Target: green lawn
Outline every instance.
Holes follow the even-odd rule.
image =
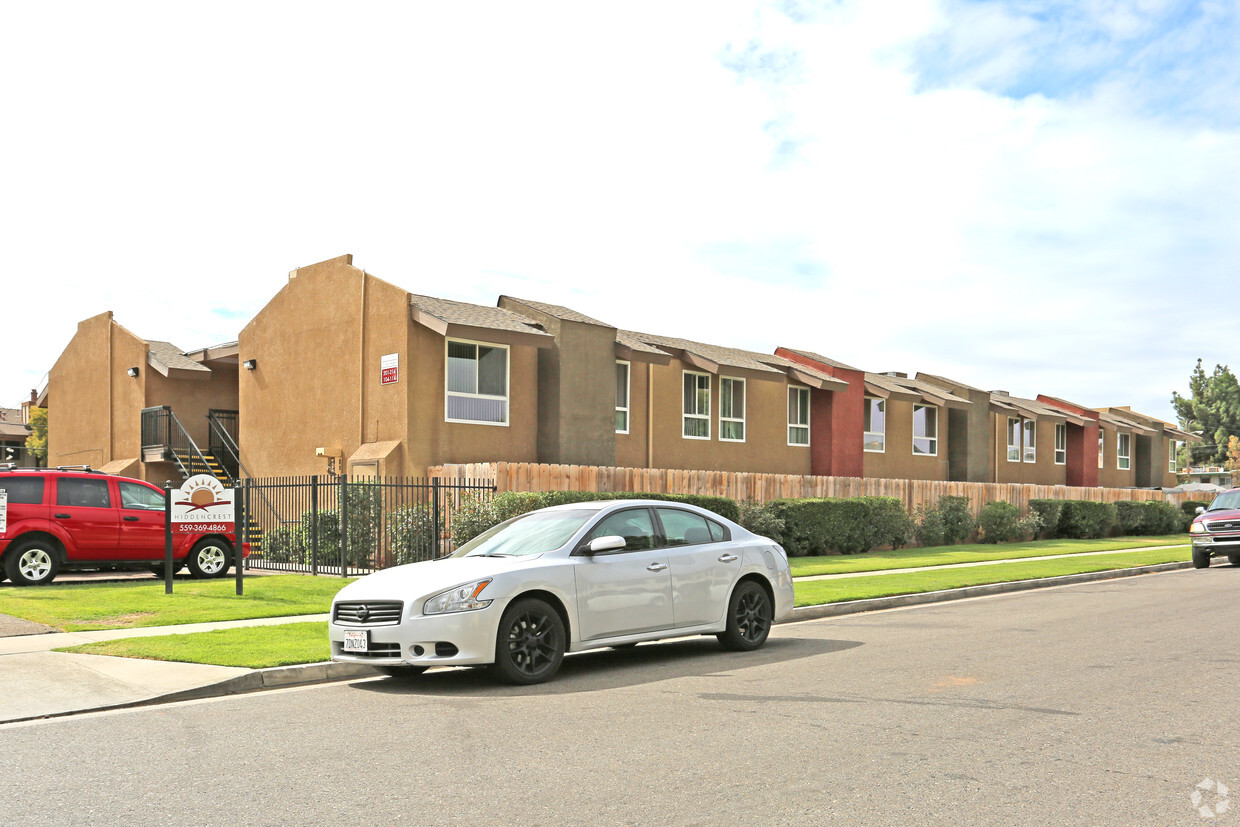
[[[242,619],[327,613],[335,593],[351,580],[300,575],[273,575],[249,578],[245,581],[243,597],[235,595],[235,578],[208,580],[176,580],[173,595],[164,595],[164,581],[155,579],[117,583],[81,583],[23,588],[14,587],[0,589],[0,612],[69,631],[130,628]]]
[[[1188,546],[1187,534],[1152,537],[1128,537],[1093,540],[1075,540],[1067,539],[1035,541],[1000,545],[968,544],[874,552],[858,555],[837,555],[814,557],[790,558],[793,577],[933,566],[967,562],[978,562],[1062,554],[1074,554],[1154,546]]]
[[[60,649],[55,651],[240,667],[255,669],[326,661],[331,658],[326,624],[322,622],[302,622],[267,626],[244,627],[188,634],[130,638],[88,644]]]
[[[1160,549],[1122,554],[1087,555],[1056,559],[951,569],[910,572],[895,574],[802,581],[795,583],[796,606],[807,606],[904,594],[927,592],[969,586],[1058,576],[1086,572],[1126,568],[1187,560],[1187,553],[1183,547],[1169,547]]]

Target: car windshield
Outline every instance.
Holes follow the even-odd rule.
[[[539,554],[561,548],[597,511],[592,510],[537,511],[519,516],[492,528],[471,540],[450,556],[455,557],[484,556],[522,556]]]
[[[1223,492],[1219,494],[1206,510],[1210,511],[1236,509],[1240,509],[1240,489]]]

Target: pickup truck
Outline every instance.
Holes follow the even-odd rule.
[[[1198,513],[1190,525],[1190,536],[1192,544],[1192,561],[1195,568],[1205,568],[1209,566],[1212,557],[1225,555],[1233,565],[1240,565],[1240,488],[1220,492],[1208,507],[1198,508]]]

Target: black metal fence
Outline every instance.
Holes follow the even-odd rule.
[[[243,530],[240,511],[238,515],[239,531],[248,530],[251,547],[247,568],[351,576],[407,563],[433,559],[454,551],[471,516],[488,506],[496,486],[490,481],[393,478],[311,477],[242,479],[236,498],[250,514]]]

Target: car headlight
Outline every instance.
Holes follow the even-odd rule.
[[[1204,523],[1195,522],[1190,524],[1189,533],[1194,534],[1206,533],[1206,529]]]
[[[482,609],[490,605],[491,599],[479,599],[479,595],[493,580],[484,579],[459,586],[431,597],[424,604],[423,613],[428,615],[433,614],[472,611]]]

